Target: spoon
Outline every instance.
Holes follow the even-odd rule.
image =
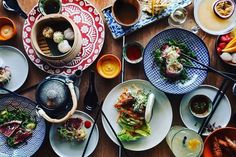
[[[17,0],[3,0],[3,7],[7,10],[13,12],[15,12],[25,19],[27,19],[27,15],[23,12],[18,3]]]

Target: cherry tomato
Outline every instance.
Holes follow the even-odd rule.
[[[228,40],[228,38],[224,35],[223,34],[220,38],[220,42],[227,42]]]
[[[222,49],[219,47],[217,47],[217,52],[220,56],[222,52]]]
[[[87,120],[84,122],[84,126],[87,128],[90,128],[91,126],[91,122]]]
[[[224,49],[226,47],[226,43],[224,42],[220,43],[218,45],[219,48]]]

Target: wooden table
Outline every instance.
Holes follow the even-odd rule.
[[[118,148],[109,138],[106,134],[99,119],[98,124],[100,132],[100,139],[97,147],[91,157],[118,157]],[[167,19],[163,19],[138,31],[138,33],[134,33],[126,37],[127,41],[131,41],[135,40],[138,41],[144,45],[146,45],[153,36],[164,29],[168,26]],[[17,16],[13,13],[8,12],[4,10],[2,4],[2,0],[0,0],[0,16],[5,16],[9,17],[15,21],[17,28],[17,36],[13,39],[7,42],[0,42],[0,45],[10,45],[16,47],[25,53],[22,42],[22,29],[24,21],[21,17]],[[156,156],[165,157],[169,157],[173,155],[164,139],[159,145],[150,150],[143,152],[129,152],[131,157],[158,157]],[[102,50],[101,55],[108,53],[112,53],[118,56],[121,56],[121,52],[122,40],[114,40],[106,24],[105,25],[106,28],[105,43]],[[107,80],[102,78],[98,75],[96,75],[96,86],[97,92],[99,96],[99,100],[103,100],[111,89],[115,86],[121,81],[119,77],[112,80]],[[28,58],[30,68],[29,73],[27,80],[23,86],[19,91],[26,88],[31,86],[39,82],[48,75],[42,71],[37,68]],[[143,64],[135,65],[126,64],[126,69],[125,80],[128,80],[136,78],[143,79],[147,79],[144,73],[143,68]],[[224,70],[223,66],[215,55],[214,50],[214,46],[216,37],[214,36],[207,35],[204,40],[208,47],[210,53],[211,61],[211,66],[219,69]],[[168,95],[172,105],[173,111],[173,121],[172,125],[183,125],[179,113],[179,104],[182,96],[176,95]],[[52,157],[57,156],[52,149],[50,145],[48,135],[48,131],[49,127],[47,127],[47,134],[43,143],[40,149],[36,152],[35,157]],[[80,86],[81,96],[79,102],[79,109],[83,109],[83,99],[88,86],[88,70],[85,70],[83,76],[82,81]],[[34,6],[37,4],[38,0],[18,0],[24,11],[28,13],[32,8]],[[219,86],[222,80],[223,79],[214,74],[210,73],[205,81],[205,84],[211,84],[209,85]],[[114,0],[90,0],[97,8],[100,12],[105,7],[111,4]],[[232,91],[230,88],[227,92],[227,95],[231,102],[232,106],[232,113],[235,113],[236,109],[236,97],[232,95]],[[34,96],[35,92],[33,88],[33,90],[26,93],[24,95],[34,100]],[[189,16],[193,17],[192,13],[193,11],[193,5],[187,7],[190,14]],[[234,121],[236,124],[236,119],[233,119],[229,125],[230,126],[234,126]],[[96,70],[95,63],[88,68],[91,69]],[[104,89],[101,91],[98,89]]]

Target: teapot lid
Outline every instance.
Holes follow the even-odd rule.
[[[46,109],[51,110],[59,109],[62,108],[62,109],[66,107],[69,102],[71,101],[70,97],[70,93],[68,88],[66,84],[62,80],[49,78],[50,79],[47,79],[41,83],[39,85],[36,92],[36,100],[40,106],[41,106]]]

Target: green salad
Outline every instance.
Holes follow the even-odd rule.
[[[122,141],[134,141],[141,138],[142,137],[149,136],[151,133],[151,128],[149,124],[145,120],[145,116],[144,118],[149,93],[144,91],[143,89],[139,89],[135,86],[134,85],[132,89],[129,89],[132,91],[125,90],[120,96],[117,103],[114,106],[117,110],[119,114],[117,121],[117,122],[120,126],[122,129],[118,134],[119,139]]]
[[[161,75],[163,76],[163,78],[169,81],[179,81],[182,83],[183,83],[190,79],[189,78],[187,74],[187,70],[183,67],[186,66],[191,66],[192,64],[192,62],[188,59],[187,59],[180,55],[183,53],[193,58],[197,58],[196,57],[195,53],[190,50],[185,43],[177,41],[178,40],[170,40],[163,44],[161,48],[156,49],[154,52],[154,59],[157,65],[159,66]]]

